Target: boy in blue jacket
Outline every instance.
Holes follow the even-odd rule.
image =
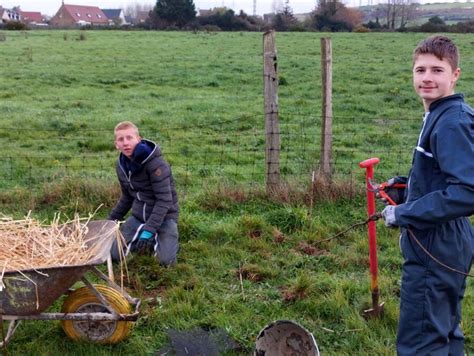
[[[458,65],[458,49],[450,39],[444,36],[433,36],[424,40],[415,48],[413,58],[413,82],[415,90],[422,100],[425,111],[422,128],[414,152],[412,167],[409,175],[405,202],[395,206],[387,206],[382,213],[386,226],[401,226],[400,247],[404,258],[400,299],[400,317],[397,336],[397,354],[402,355],[464,355],[464,337],[460,326],[462,301],[466,286],[466,274],[470,271],[473,259],[474,241],[474,232],[468,217],[474,213],[474,111],[464,101],[463,95],[454,93],[456,82],[461,74]]]
[[[118,124],[114,131],[116,148],[120,153],[116,166],[116,171],[121,189],[121,197],[107,219],[114,220],[122,220],[131,209],[131,214],[121,226],[121,230],[126,242],[123,251],[120,251],[115,241],[111,253],[113,261],[119,260],[121,252],[126,254],[136,251],[143,251],[153,253],[161,265],[170,265],[175,263],[178,249],[178,231],[177,227],[178,211],[178,201],[173,176],[169,164],[165,161],[157,144],[151,141],[141,138],[137,127],[129,121],[125,121]]]

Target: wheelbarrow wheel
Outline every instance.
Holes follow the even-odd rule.
[[[132,322],[128,321],[99,321],[77,320],[62,320],[61,324],[64,331],[68,337],[76,341],[81,340],[104,344],[114,344],[120,342],[128,336],[132,326]],[[106,308],[88,287],[82,287],[72,292],[65,300],[62,307],[61,312],[66,313],[88,313],[109,312]],[[100,285],[93,285],[108,302],[115,311],[120,314],[128,314],[132,312],[132,307],[125,297],[116,290],[108,286]]]

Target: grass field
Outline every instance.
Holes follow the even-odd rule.
[[[368,248],[365,228],[353,229],[341,238],[325,242],[320,241],[365,218],[365,202],[361,187],[363,172],[357,165],[359,161],[377,155],[383,160],[377,169],[378,179],[407,171],[421,121],[422,107],[411,87],[411,50],[425,34],[357,34],[287,33],[277,34],[280,115],[282,136],[282,177],[290,183],[275,196],[269,197],[264,194],[264,139],[262,33],[212,33],[77,31],[32,31],[28,32],[4,32],[6,39],[0,43],[0,144],[3,152],[0,161],[0,213],[20,218],[33,208],[33,216],[50,221],[54,212],[88,214],[104,203],[96,217],[104,218],[118,195],[114,170],[113,126],[122,119],[136,121],[144,136],[159,142],[175,173],[181,200],[179,265],[165,270],[144,256],[129,260],[130,280],[127,285],[131,294],[143,298],[143,312],[129,339],[115,346],[71,343],[56,322],[25,322],[19,327],[9,347],[10,354],[53,355],[152,355],[169,344],[168,330],[223,329],[241,348],[228,354],[251,354],[258,331],[275,319],[293,319],[313,333],[323,355],[394,354],[399,295],[400,263],[397,231],[378,226],[378,237],[381,299],[385,302],[385,315],[379,320],[365,321],[359,313],[370,304],[370,281],[368,271]],[[331,36],[333,51],[333,165],[339,186],[311,188],[311,173],[319,161],[321,116],[320,37]],[[463,72],[457,89],[473,102],[474,56],[471,35],[452,35],[460,47]],[[463,313],[467,352],[474,352],[474,310],[472,284],[469,280]]]

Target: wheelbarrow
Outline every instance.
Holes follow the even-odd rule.
[[[112,244],[116,236],[116,223],[107,220],[88,221],[87,226],[88,230],[84,240],[87,247],[97,252],[89,263],[56,267],[5,272],[0,281],[0,323],[2,327],[1,332],[0,347],[6,346],[22,320],[60,320],[62,328],[67,336],[74,340],[82,340],[97,343],[112,344],[117,343],[127,337],[130,332],[133,322],[137,320],[139,313],[140,300],[132,297],[123,290],[106,275],[96,268],[108,260]],[[61,312],[45,312],[58,298],[67,295],[62,305]],[[106,284],[92,284],[86,277],[86,272],[91,272]],[[84,286],[74,289],[70,289],[79,281],[83,282]],[[8,322],[8,328],[5,334],[3,327],[3,321]]]

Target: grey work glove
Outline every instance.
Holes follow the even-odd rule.
[[[397,227],[396,220],[395,211],[396,207],[392,205],[387,205],[389,206],[385,207],[381,214],[385,224],[388,227],[393,228]]]

